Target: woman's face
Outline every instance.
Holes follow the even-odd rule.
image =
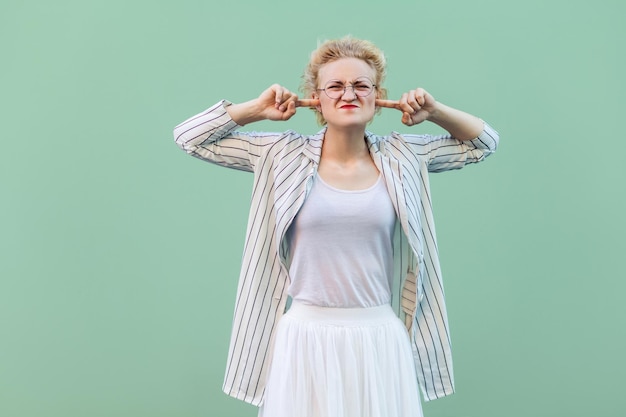
[[[313,94],[314,98],[319,98],[320,102],[318,109],[322,114],[329,127],[363,127],[374,118],[375,111],[376,89],[372,87],[372,91],[366,96],[361,96],[368,92],[368,87],[373,85],[376,77],[375,70],[363,60],[356,58],[341,58],[341,59],[325,64],[320,69],[318,75],[318,89],[325,89],[325,91],[319,90]]]

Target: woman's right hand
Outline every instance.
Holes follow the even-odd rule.
[[[241,126],[252,122],[264,120],[284,121],[290,119],[296,112],[296,107],[314,107],[319,105],[319,100],[314,99],[298,100],[298,96],[286,88],[278,84],[274,84],[261,93],[258,98],[243,103],[231,105],[225,108],[234,121]]]
[[[257,105],[264,119],[273,120],[288,120],[296,113],[297,95],[293,93],[286,88],[278,84],[274,84],[264,91],[261,94],[257,99]]]

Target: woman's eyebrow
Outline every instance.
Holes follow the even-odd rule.
[[[359,76],[353,80],[347,82],[352,84],[361,81],[366,81],[364,80],[371,81],[367,76]],[[332,79],[326,82],[326,84],[327,84],[331,82],[338,82],[343,84],[345,82],[338,79]]]

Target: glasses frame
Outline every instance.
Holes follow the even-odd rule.
[[[346,92],[348,88],[352,88],[352,92],[356,97],[363,98],[367,97],[371,95],[373,91],[377,89],[377,85],[372,82],[369,78],[365,77],[360,77],[362,78],[358,78],[351,83],[343,85],[343,91],[336,97],[332,97],[326,90],[329,88],[328,85],[333,82],[338,83],[338,80],[331,80],[326,83],[324,88],[319,88],[315,91],[323,91],[329,99],[334,100],[341,98]],[[355,84],[360,81],[366,81],[371,84],[372,88],[370,92],[364,95],[360,95],[355,88]]]

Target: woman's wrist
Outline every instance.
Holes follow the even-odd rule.
[[[429,114],[426,120],[436,124],[441,125],[446,123],[446,113],[450,112],[451,108],[437,101],[431,110],[429,110]]]
[[[232,104],[225,108],[234,122],[241,126],[254,122],[264,120],[265,116],[263,115],[262,108],[259,106],[258,99],[254,99],[247,102],[235,104]]]

